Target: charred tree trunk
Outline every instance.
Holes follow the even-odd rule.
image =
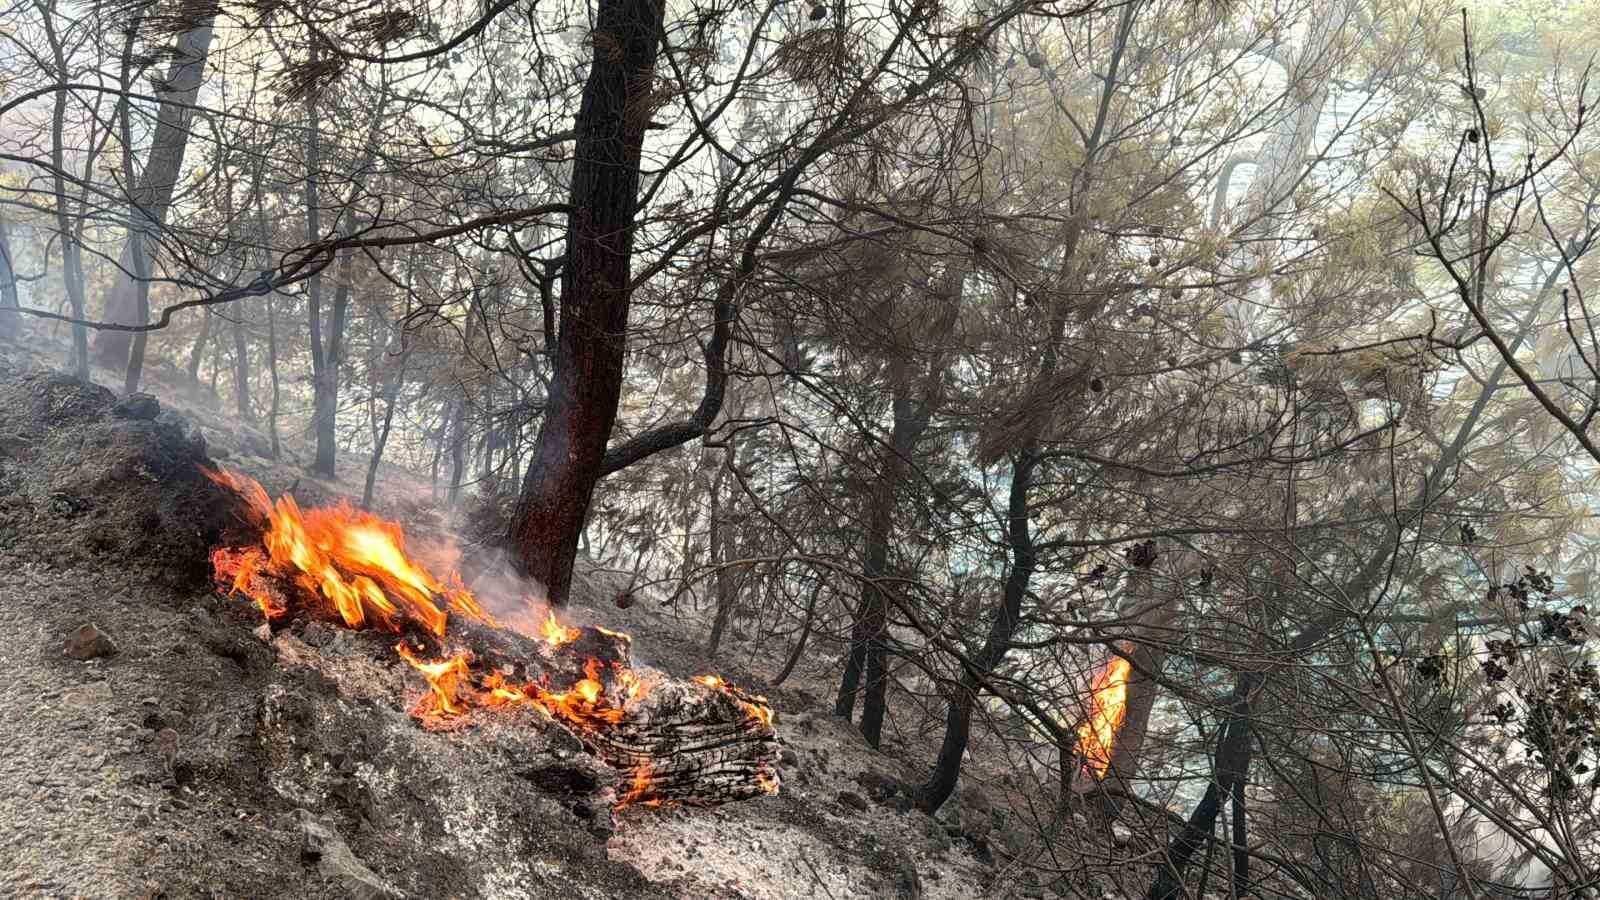
[[[1039,456],[1030,448],[1014,459],[1008,499],[1008,529],[1011,547],[1012,565],[1004,585],[1000,606],[992,623],[984,645],[974,659],[961,661],[965,671],[961,679],[951,688],[945,733],[933,772],[918,794],[918,806],[931,815],[947,800],[956,787],[970,735],[971,717],[982,683],[1007,655],[1021,616],[1022,606],[1038,559],[1032,537],[1028,494]]]
[[[660,0],[600,0],[596,16],[594,45],[608,49],[594,54],[577,118],[565,265],[561,271],[560,320],[550,393],[533,455],[508,535],[524,574],[542,583],[554,604],[567,600],[575,556],[616,416],[622,383],[625,334],[628,325],[630,266],[639,188],[642,146],[649,115],[648,100],[661,36],[664,7]]]
[[[117,274],[104,304],[104,318],[109,322],[126,325],[144,325],[149,313],[139,316],[140,284],[148,291],[148,274],[154,267],[152,235],[165,221],[182,168],[190,127],[213,34],[212,17],[206,14],[178,39],[175,57],[162,83],[161,103],[146,165],[131,198],[135,211],[134,233],[143,233],[144,241],[130,240],[124,249]],[[96,359],[102,365],[119,369],[129,362],[134,340],[133,332],[110,330],[99,332],[95,342]]]

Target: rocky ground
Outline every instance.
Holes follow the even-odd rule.
[[[821,688],[798,677],[772,697],[783,753],[782,794],[711,809],[625,808],[615,824],[549,777],[584,754],[576,740],[528,714],[498,716],[447,734],[425,732],[406,712],[423,685],[378,636],[302,622],[271,636],[251,603],[218,595],[205,581],[204,553],[225,528],[193,500],[192,459],[218,455],[279,491],[293,484],[302,499],[350,492],[348,485],[312,483],[283,461],[269,460],[262,435],[182,397],[130,402],[44,372],[48,361],[0,346],[0,699],[9,713],[0,719],[3,844],[0,895],[30,897],[831,898],[1047,896],[1005,865],[1006,817],[971,790],[934,819],[910,810],[902,785],[914,766],[868,748],[850,725],[827,715]],[[696,648],[701,635],[651,601],[618,610],[616,577],[586,568],[569,618],[632,632],[636,658],[679,678],[713,670]],[[760,672],[723,661],[716,671],[759,692]],[[423,510],[409,509],[420,527],[439,527]]]

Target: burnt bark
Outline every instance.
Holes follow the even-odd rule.
[[[140,317],[140,296],[147,297],[149,275],[154,269],[154,242],[151,237],[165,222],[181,172],[194,111],[213,34],[212,19],[208,14],[178,38],[174,59],[163,81],[156,127],[142,176],[130,199],[135,211],[130,227],[144,239],[128,241],[123,250],[116,277],[103,305],[105,321],[126,325],[144,324],[149,312]],[[97,363],[114,369],[129,364],[135,337],[133,332],[110,330],[98,332],[94,348]]]
[[[554,604],[567,600],[577,547],[597,481],[604,473],[604,457],[617,412],[623,377],[625,335],[628,323],[630,267],[640,180],[640,157],[650,109],[648,101],[661,35],[664,6],[657,0],[600,0],[593,41],[602,51],[594,54],[578,112],[565,261],[561,272],[560,319],[550,391],[534,452],[507,537],[523,573],[541,583]]]

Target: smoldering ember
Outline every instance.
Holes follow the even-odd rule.
[[[0,756],[0,897],[827,900],[1600,900],[1600,669],[1589,595],[1600,560],[1600,339],[1595,326],[1600,230],[1600,1],[1184,0],[438,0],[350,5],[320,0],[38,0],[0,10]]]

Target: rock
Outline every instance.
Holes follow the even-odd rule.
[[[861,812],[865,812],[868,808],[868,801],[860,795],[853,792],[846,791],[839,794],[838,801],[843,805]]]
[[[161,411],[160,403],[155,397],[149,394],[136,392],[127,396],[112,406],[112,414],[122,418],[149,421],[155,420]]]
[[[404,893],[383,881],[357,858],[337,832],[318,820],[308,810],[298,810],[299,824],[302,832],[301,855],[304,862],[315,865],[324,877],[343,888],[349,896],[361,900],[376,900],[405,897]]]
[[[1125,825],[1119,822],[1112,825],[1111,832],[1112,843],[1115,847],[1122,848],[1126,847],[1130,843],[1132,836],[1131,830]]]
[[[797,768],[800,763],[798,755],[792,750],[785,748],[780,752],[780,763],[785,768]]]
[[[66,638],[64,651],[67,656],[79,660],[86,660],[110,656],[118,652],[114,642],[103,632],[91,623],[85,623],[73,630]]]

